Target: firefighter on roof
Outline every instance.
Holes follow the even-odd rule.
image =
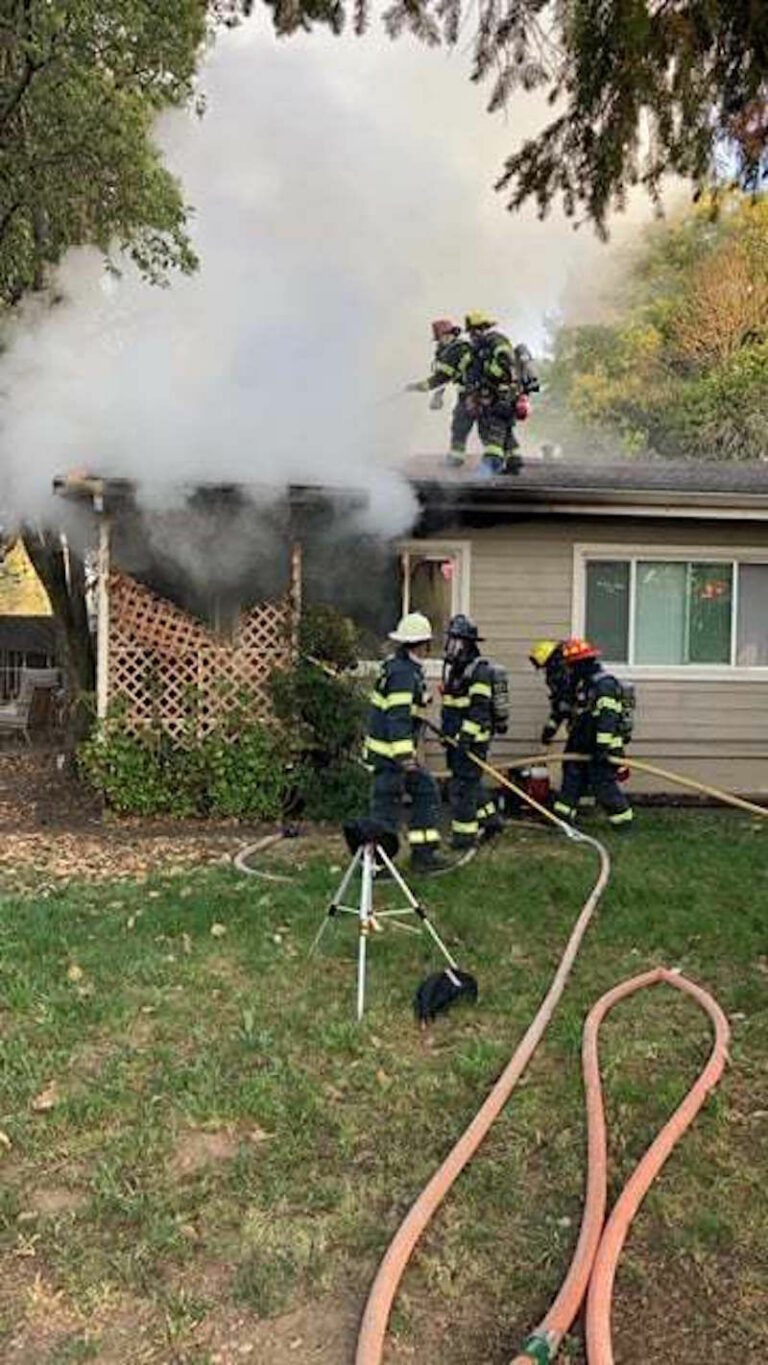
[[[438,319],[432,323],[432,333],[436,346],[432,370],[429,378],[408,384],[405,389],[410,392],[433,392],[434,396],[430,404],[433,408],[441,408],[445,388],[449,383],[457,386],[458,394],[451,419],[451,449],[445,460],[449,465],[461,465],[465,457],[466,444],[476,419],[475,414],[470,412],[466,400],[467,374],[475,359],[471,342],[461,336],[461,327],[448,319]]]
[[[418,761],[416,748],[421,728],[421,719],[429,700],[422,662],[428,651],[433,632],[430,621],[420,613],[411,613],[403,617],[389,638],[397,645],[396,652],[382,663],[371,699],[364,755],[374,774],[370,815],[375,820],[396,832],[402,821],[404,796],[409,795],[412,802],[408,836],[411,853],[411,866],[415,871],[437,872],[446,864],[436,855],[440,839],[438,828],[439,795],[435,779]]]
[[[493,732],[492,675],[488,661],[481,656],[478,627],[462,613],[451,618],[447,629],[443,671],[441,728],[446,737],[457,741],[459,747],[447,745],[447,759],[451,775],[450,798],[452,817],[452,844],[454,848],[465,848],[474,844],[480,835],[490,839],[501,831],[502,825],[493,801],[485,789],[482,780],[482,772],[472,760],[470,755],[486,760]]]
[[[562,646],[563,661],[574,681],[574,719],[569,733],[568,746],[570,751],[588,755],[589,763],[565,763],[561,790],[553,806],[555,813],[568,820],[575,818],[581,796],[591,789],[600,805],[607,811],[610,824],[620,829],[627,829],[633,821],[633,810],[620,784],[620,770],[609,760],[623,757],[628,728],[626,690],[618,679],[603,669],[599,662],[600,651],[584,639],[569,639]]]
[[[473,349],[473,363],[468,373],[467,386],[467,407],[477,415],[478,430],[483,446],[483,466],[490,474],[515,474],[520,470],[519,444],[514,431],[516,421],[526,419],[530,410],[527,394],[538,390],[538,381],[533,371],[530,354],[525,346],[513,347],[508,338],[496,328],[495,322],[482,311],[473,311],[466,315],[465,326]]]

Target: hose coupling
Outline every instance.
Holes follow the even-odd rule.
[[[550,1365],[554,1352],[549,1337],[534,1332],[524,1343],[519,1354],[513,1361],[511,1365],[529,1365],[532,1361],[537,1365]]]

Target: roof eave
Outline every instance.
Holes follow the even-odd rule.
[[[540,513],[565,514],[589,510],[611,511],[616,515],[645,515],[662,508],[667,516],[676,509],[716,509],[736,515],[751,511],[760,511],[768,515],[768,494],[714,491],[690,491],[647,489],[609,489],[593,487],[568,488],[540,486],[535,488],[514,485],[514,481],[467,483],[417,479],[412,481],[423,506],[475,512],[518,513],[523,509]]]

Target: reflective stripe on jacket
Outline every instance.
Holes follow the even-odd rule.
[[[481,657],[469,663],[461,673],[456,674],[455,670],[449,671],[443,688],[441,726],[446,735],[471,745],[487,744],[491,740],[493,732],[492,707],[492,678],[488,661]]]
[[[453,337],[446,341],[438,343],[432,370],[428,383],[430,390],[453,382],[461,387],[465,386],[468,371],[474,360],[473,348],[470,342],[459,337]]]
[[[403,650],[398,650],[396,654],[387,659],[381,668],[371,697],[364,751],[367,759],[384,759],[396,762],[402,762],[414,757],[417,738],[421,727],[420,721],[428,700],[426,684],[422,667]]]
[[[590,678],[584,691],[584,711],[590,718],[591,748],[594,753],[607,757],[623,754],[624,742],[621,732],[621,719],[623,708],[621,684],[615,677],[599,668]]]

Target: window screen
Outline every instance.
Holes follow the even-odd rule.
[[[768,666],[768,565],[743,563],[739,567],[739,578],[736,663],[742,666]]]
[[[689,566],[688,589],[688,638],[687,663],[730,663],[731,653],[732,564],[728,563],[693,563]]]
[[[638,664],[681,664],[685,662],[687,565],[683,563],[646,561],[639,561],[637,565],[636,582],[635,659]]]
[[[586,599],[585,632],[588,639],[599,647],[606,659],[615,662],[627,662],[628,656],[630,563],[625,561],[591,560],[586,565]]]

